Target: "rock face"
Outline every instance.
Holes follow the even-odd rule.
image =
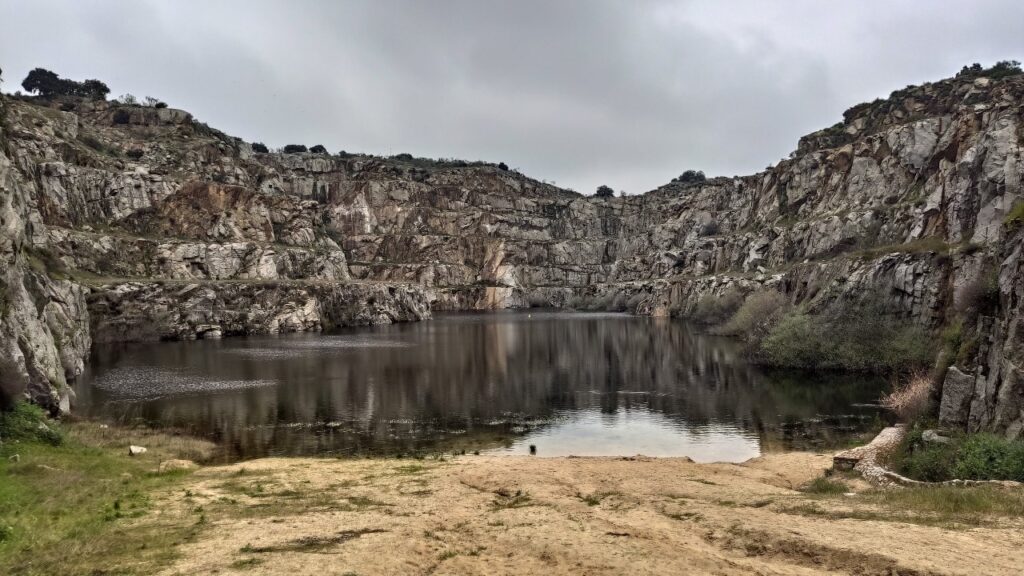
[[[2,328],[4,398],[26,394],[55,409],[66,396],[66,379],[79,371],[91,338],[102,342],[146,338],[205,338],[257,332],[321,330],[343,325],[423,319],[434,311],[587,304],[654,315],[687,315],[703,296],[773,287],[809,308],[879,294],[905,319],[935,329],[950,323],[983,278],[992,278],[1000,301],[972,328],[979,345],[957,358],[943,403],[944,420],[1020,436],[1024,423],[1017,321],[1024,281],[1020,260],[1022,236],[1006,217],[1021,199],[1024,75],[984,79],[969,75],[894,92],[889,99],[851,107],[840,124],[804,137],[791,157],[753,176],[671,183],[642,195],[619,198],[586,197],[489,164],[351,155],[254,153],[248,145],[197,122],[187,112],[81,101],[54,103],[5,97],[0,178],[3,188],[4,313]]]

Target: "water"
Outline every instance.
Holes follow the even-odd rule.
[[[225,460],[271,455],[384,454],[460,450],[525,454],[533,444],[539,455],[615,455],[688,456],[698,461],[742,461],[766,452],[794,449],[828,449],[878,424],[881,415],[870,406],[884,390],[884,381],[866,377],[766,372],[746,362],[734,341],[704,334],[679,321],[623,315],[534,311],[439,315],[427,322],[352,329],[328,335],[305,334],[206,341],[152,343],[99,347],[76,387],[78,412],[116,422],[138,423],[183,430],[219,441]]]

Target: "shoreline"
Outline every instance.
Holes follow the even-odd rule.
[[[10,543],[0,540],[0,573],[56,575],[89,573],[100,568],[117,573],[179,575],[200,573],[313,574],[419,574],[513,573],[528,574],[714,573],[719,574],[989,574],[996,576],[1016,574],[1024,558],[1024,491],[988,487],[881,490],[852,475],[821,476],[832,464],[833,453],[788,452],[767,454],[741,463],[696,463],[685,457],[541,457],[514,455],[337,458],[313,457],[262,458],[193,468],[178,459],[200,459],[215,448],[208,442],[158,432],[79,422],[66,425],[67,444],[53,447],[26,443],[1,445],[0,475],[18,489],[33,491],[22,502]],[[71,501],[80,517],[51,522],[48,509],[66,509]],[[146,453],[128,457],[128,444],[148,446]],[[963,497],[984,507],[949,507]],[[12,446],[20,446],[17,462],[8,458]]]

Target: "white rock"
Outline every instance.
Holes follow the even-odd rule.
[[[128,453],[130,456],[134,456],[142,454],[147,452],[147,448],[140,446],[130,445],[128,449]]]

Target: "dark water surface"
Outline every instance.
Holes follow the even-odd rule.
[[[741,461],[773,450],[831,448],[878,424],[880,413],[861,404],[875,403],[886,383],[876,378],[766,372],[745,362],[735,342],[703,334],[678,321],[621,315],[536,311],[439,315],[426,322],[354,329],[327,335],[310,334],[125,345],[99,349],[76,386],[78,410],[94,417],[183,429],[221,442],[225,458],[289,455],[376,453],[455,450],[525,453],[535,444],[539,455],[617,455],[688,456],[698,461]]]

